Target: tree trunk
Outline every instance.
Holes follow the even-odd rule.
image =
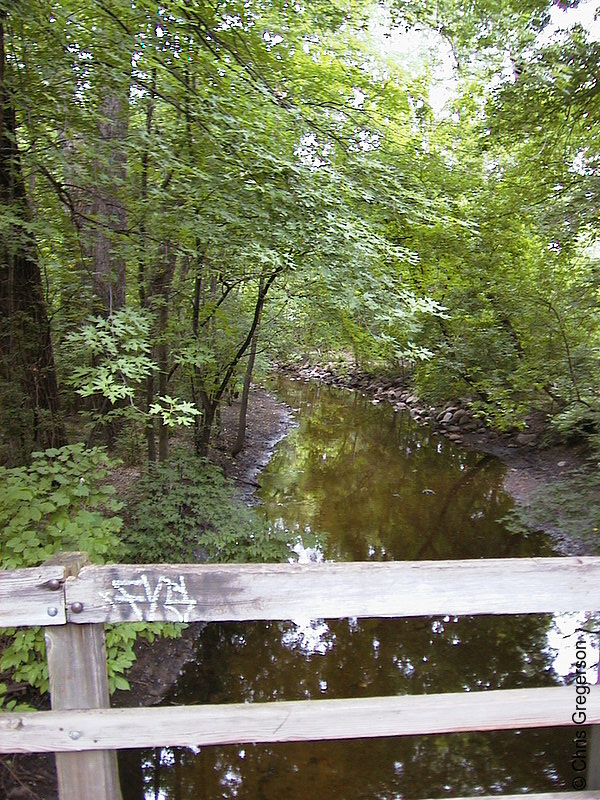
[[[247,366],[245,374],[239,414],[237,437],[234,445],[232,449],[232,454],[235,458],[242,450],[245,442],[247,418],[248,401],[257,348],[258,328],[254,332],[251,343]]]
[[[244,382],[239,415],[237,438],[232,450],[232,454],[235,458],[242,450],[245,442],[247,419],[247,413],[250,387],[256,352],[256,342],[257,338],[255,334],[252,340]]]
[[[226,367],[220,383],[217,388],[208,393],[202,386],[202,376],[198,373],[197,380],[200,387],[199,393],[201,397],[204,410],[204,416],[201,429],[196,438],[196,449],[199,455],[206,455],[212,427],[219,404],[227,388],[239,362],[246,352],[256,334],[267,293],[282,269],[278,268],[265,281],[264,276],[261,277],[252,322],[245,338],[229,363]]]
[[[203,412],[202,424],[198,432],[195,443],[196,454],[200,457],[206,457],[208,453],[208,449],[216,413],[219,403],[213,401],[209,401],[204,405]]]
[[[158,371],[158,396],[165,396],[168,392],[169,370],[169,350],[167,338],[167,329],[169,318],[169,307],[171,287],[176,265],[176,257],[171,247],[167,243],[162,247],[161,261],[153,278],[149,302],[150,306],[154,302],[158,309],[156,336],[157,342],[156,348]],[[158,460],[162,462],[168,460],[169,446],[169,428],[160,418],[158,436]],[[149,395],[146,400],[150,405],[151,399]]]
[[[66,443],[65,431],[60,416],[60,404],[50,328],[35,240],[28,228],[31,218],[17,141],[17,123],[8,78],[3,29],[9,12],[0,10],[0,205],[12,216],[11,235],[0,240],[0,386],[3,414],[2,435],[8,446],[7,459],[13,463],[25,462],[34,447],[59,447]]]
[[[140,225],[140,233],[142,244],[142,251],[139,257],[138,268],[138,290],[139,300],[141,308],[147,308],[147,265],[149,250],[147,238],[147,225],[145,208],[148,194],[148,177],[150,160],[149,143],[152,132],[157,70],[153,67],[152,74],[151,91],[146,114],[146,143],[141,156],[141,194],[140,198],[143,210]],[[149,414],[150,407],[154,400],[154,372],[152,371],[146,379],[146,396],[145,409],[147,416],[145,427],[148,463],[154,464],[157,458],[155,419]]]
[[[155,423],[153,417],[148,412],[151,405],[154,399],[154,374],[153,372],[146,378],[146,411],[148,415],[145,426],[145,431],[147,446],[147,455],[149,463],[152,464],[156,462],[157,458]]]
[[[165,299],[159,313],[159,329],[161,333],[161,338],[157,347],[158,377],[158,394],[162,397],[166,396],[168,391],[169,356],[168,345],[166,339],[166,332],[168,320],[168,312],[167,299]],[[169,451],[169,428],[160,417],[159,419],[158,446],[158,458],[159,462],[164,462],[168,459]]]
[[[129,121],[129,79],[124,84],[102,89],[103,95],[99,103],[98,113],[99,151],[94,167],[96,189],[93,194],[91,213],[97,224],[92,232],[91,251],[93,270],[93,289],[102,306],[101,312],[108,315],[125,306],[126,274],[125,258],[115,240],[125,232],[127,223],[125,200],[121,195],[127,176],[127,160],[125,146]],[[128,74],[133,43],[119,42],[128,58],[122,60],[121,69]]]

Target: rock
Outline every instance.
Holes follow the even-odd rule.
[[[468,420],[470,421],[461,424],[461,428],[463,432],[472,432],[478,430],[480,430],[480,426],[474,420]]]
[[[536,438],[537,440],[536,434],[528,433],[521,433],[517,435],[517,444],[527,446],[533,446],[536,442]]]
[[[471,420],[471,416],[470,416],[469,412],[463,409],[459,409],[453,416],[453,422],[458,425],[464,425],[468,424]]]

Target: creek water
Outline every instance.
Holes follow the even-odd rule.
[[[513,503],[501,487],[505,467],[492,457],[462,450],[387,405],[376,406],[358,394],[280,380],[276,394],[296,410],[297,425],[280,445],[260,479],[266,524],[287,532],[301,558],[362,561],[552,556],[552,546],[542,533],[513,533],[503,520]],[[288,623],[210,624],[198,635],[196,661],[187,665],[165,703],[172,704],[244,702],[393,695],[544,686],[562,683],[575,657],[575,636],[562,635],[562,629],[575,621],[547,615],[395,619],[296,620]],[[124,751],[121,755],[124,800],[216,800],[220,798],[250,800],[382,800],[558,790],[572,787],[574,726],[550,729],[302,743]]]

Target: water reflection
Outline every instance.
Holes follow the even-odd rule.
[[[300,409],[298,426],[281,446],[261,480],[267,523],[289,531],[291,542],[321,531],[327,534],[321,543],[326,558],[337,560],[429,559],[548,555],[551,551],[543,537],[510,534],[500,521],[512,503],[501,489],[503,467],[492,458],[462,451],[388,407],[375,407],[362,397],[287,382],[278,387],[283,400]],[[552,685],[561,682],[553,667],[557,655],[547,643],[552,617],[536,616],[321,620],[208,626],[198,640],[196,661],[187,667],[167,703],[220,703],[429,693]],[[200,751],[169,748],[125,755],[125,800],[244,798],[248,800],[307,800],[439,797],[488,793],[560,790],[569,784],[573,728],[551,730],[502,732],[254,746],[205,747]]]
[[[567,761],[572,743],[556,741],[554,745],[535,731],[511,734],[457,734],[414,739],[353,740],[321,743],[288,744],[264,747],[231,745],[206,759],[204,751],[199,757],[187,751],[164,748],[158,757],[149,757],[142,775],[144,793],[137,797],[185,800],[212,800],[216,798],[259,798],[263,800],[358,798],[362,800],[461,795],[531,791],[541,782],[555,787],[560,786],[556,763]],[[160,789],[155,788],[157,773],[160,777]],[[489,773],[496,775],[490,786]]]

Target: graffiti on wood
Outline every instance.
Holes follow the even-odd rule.
[[[140,621],[153,617],[159,607],[163,608],[167,617],[171,616],[172,620],[178,622],[188,622],[193,608],[197,605],[197,601],[189,596],[184,575],[179,575],[176,581],[164,575],[157,578],[154,586],[146,574],[142,574],[138,577],[124,580],[115,579],[111,581],[112,591],[100,592],[102,599],[114,608],[124,604],[128,605],[136,618]]]

